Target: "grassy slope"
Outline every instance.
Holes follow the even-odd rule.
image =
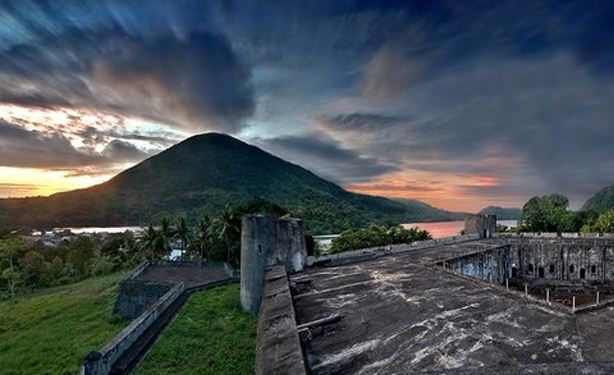
[[[178,317],[161,337],[136,371],[135,375],[189,374],[208,375],[242,375],[253,374],[254,369],[256,338],[256,319],[242,311],[239,304],[239,286],[230,285],[193,295],[180,312]]]
[[[0,303],[0,374],[51,374],[56,375],[68,370],[77,373],[82,359],[86,354],[101,347],[119,332],[127,323],[111,315],[117,291],[117,283],[123,274],[119,273],[106,276],[87,279],[76,284],[40,291],[33,295],[20,298],[16,303],[5,301]]]

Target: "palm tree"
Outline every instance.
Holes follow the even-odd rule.
[[[188,238],[190,234],[190,230],[189,230],[185,216],[179,216],[177,219],[175,233],[176,238],[181,241],[181,253],[182,258],[188,242]]]
[[[159,236],[159,240],[163,249],[164,255],[169,256],[171,249],[171,243],[173,239],[175,234],[175,230],[174,230],[168,217],[162,216],[160,223],[160,229],[158,232]]]
[[[214,232],[214,221],[207,215],[203,215],[200,219],[197,224],[196,229],[196,234],[195,243],[198,253],[199,257],[202,259],[210,260],[210,255],[209,253]]]
[[[148,257],[153,258],[157,257],[163,253],[164,249],[162,245],[160,233],[157,231],[151,223],[147,228],[147,229],[142,232],[139,237],[139,242],[141,247],[146,253]]]
[[[232,245],[234,241],[238,236],[240,232],[240,230],[236,224],[236,214],[230,205],[227,204],[222,212],[221,216],[216,220],[216,225],[218,229],[218,233],[219,237],[224,243],[226,247],[227,255],[227,262],[232,264]]]

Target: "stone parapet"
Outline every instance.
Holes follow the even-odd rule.
[[[286,271],[283,265],[279,265],[266,270],[265,283],[258,323],[256,357],[255,375],[306,375],[306,368],[302,353],[300,341],[297,329],[296,318]]]

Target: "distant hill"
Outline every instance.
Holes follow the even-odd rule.
[[[256,196],[275,202],[289,209],[293,215],[303,219],[309,231],[319,233],[336,232],[353,227],[363,226],[371,222],[390,223],[455,219],[455,215],[417,201],[396,201],[385,198],[351,193],[301,167],[227,135],[208,133],[192,137],[120,173],[105,183],[88,188],[59,193],[46,197],[0,199],[0,225],[46,228],[64,226],[108,226],[145,224],[164,214],[185,214],[191,221],[203,213],[216,214],[227,204],[241,204]]]
[[[434,207],[426,203],[417,200],[393,198],[393,200],[400,203],[409,211],[422,218],[420,221],[430,221],[428,222],[437,221],[464,220],[466,213],[458,212],[452,212]]]
[[[614,209],[614,184],[613,184],[606,187],[599,191],[594,195],[586,201],[582,208],[583,211],[587,211],[591,210],[599,212],[602,212],[610,209]]]
[[[522,209],[518,208],[508,208],[496,206],[489,206],[478,212],[481,214],[487,214],[496,215],[498,220],[519,220],[522,213]]]

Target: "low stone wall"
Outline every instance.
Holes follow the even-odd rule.
[[[265,274],[265,283],[258,323],[255,375],[306,375],[307,371],[297,330],[296,319],[291,293],[289,287],[287,274],[284,265],[269,268]]]
[[[119,283],[119,291],[114,308],[113,313],[122,316],[123,318],[132,320],[140,315],[145,309],[153,304],[172,288],[175,283],[165,282],[159,282],[136,280],[129,278]]]
[[[614,233],[585,233],[567,232],[563,233],[547,232],[533,232],[511,233],[503,232],[501,233],[497,233],[494,237],[507,238],[590,238],[614,238]]]
[[[490,283],[501,284],[505,283],[506,279],[511,278],[508,271],[510,267],[509,264],[511,260],[511,247],[507,245],[497,247],[483,250],[440,261],[441,262],[437,262],[445,268],[449,268],[460,274],[478,279],[484,282]]]
[[[400,244],[374,247],[345,252],[334,254],[318,256],[311,256],[307,257],[307,262],[308,266],[316,266],[337,265],[376,258],[381,256],[411,251],[426,249],[434,247],[459,243],[476,240],[480,238],[479,234],[471,234],[467,235],[462,235],[447,237],[439,239],[412,242],[408,244]]]
[[[132,271],[126,279],[133,279],[137,277],[143,273],[146,268],[150,265],[150,261],[143,261]]]
[[[81,367],[81,375],[105,375],[109,374],[114,364],[139,338],[176,299],[184,292],[185,288],[184,284],[180,282],[175,285],[157,301],[149,307],[136,319],[127,327],[123,330],[110,342],[99,351],[92,352],[85,357]]]
[[[152,260],[147,262],[147,266],[151,265],[164,266],[180,267],[197,268],[209,268],[224,269],[227,273],[229,277],[238,277],[238,271],[233,269],[229,264],[225,262],[195,261],[180,261],[158,260]],[[139,274],[143,272],[146,267],[144,267]]]

